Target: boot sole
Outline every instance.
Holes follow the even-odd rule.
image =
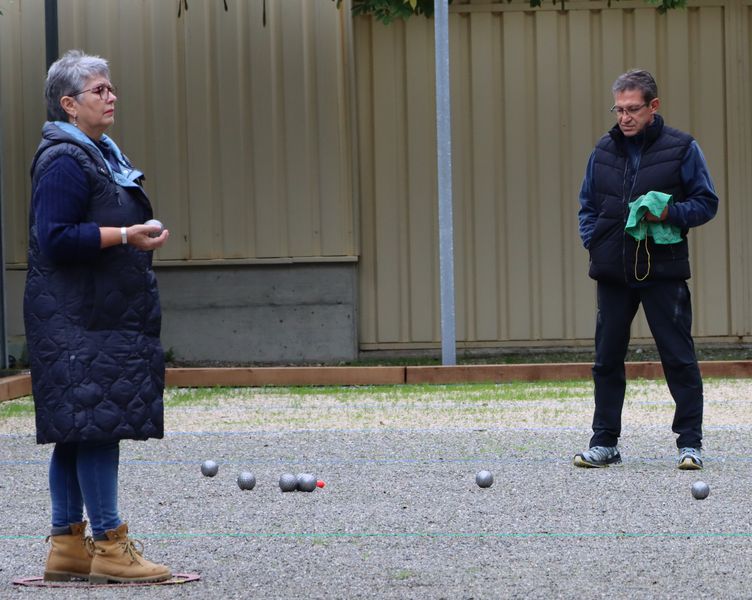
[[[89,573],[60,572],[52,571],[45,571],[44,573],[43,580],[46,581],[61,582],[70,581],[73,579],[83,579],[85,580],[89,578]]]
[[[134,578],[122,577],[118,577],[100,574],[90,573],[88,577],[90,583],[98,584],[117,583],[157,583],[166,581],[172,578],[172,572],[165,575],[147,577],[138,577]]]
[[[692,458],[687,458],[678,464],[678,470],[703,470],[703,465],[696,463]]]

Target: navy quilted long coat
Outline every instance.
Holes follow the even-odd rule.
[[[34,200],[40,179],[53,161],[63,155],[72,156],[84,171],[90,193],[82,226],[126,226],[144,222],[153,216],[147,196],[138,188],[124,188],[116,184],[97,149],[80,143],[53,124],[47,122],[32,168],[32,199],[27,278],[24,299],[24,316],[36,413],[37,443],[159,438],[163,436],[164,357],[160,342],[161,313],[156,279],[152,267],[152,253],[141,251],[129,245],[119,245],[97,251],[89,260],[67,261],[46,254],[36,223]]]

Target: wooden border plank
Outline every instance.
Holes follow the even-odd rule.
[[[752,378],[752,360],[740,360],[736,361],[704,361],[699,363],[701,372],[704,377],[742,378]]]
[[[440,366],[424,366],[406,367],[406,383],[417,384],[483,383],[517,381],[536,381],[568,379],[586,379],[591,377],[591,364],[581,363],[532,363],[528,364],[481,365]]]
[[[0,402],[14,399],[26,396],[31,395],[31,379],[29,374],[25,374],[0,378]]]
[[[271,367],[249,368],[167,368],[166,373],[166,385],[174,387],[204,387],[227,386],[240,387],[326,385],[375,385],[471,383],[521,381],[542,381],[576,379],[590,379],[592,365],[588,363],[532,363],[528,364],[437,366],[347,367]],[[699,363],[703,377],[752,378],[752,360],[733,361],[703,361]],[[31,395],[32,391],[30,374],[0,378],[0,402]],[[662,379],[663,373],[660,362],[634,362],[626,364],[627,378]]]
[[[416,384],[482,383],[516,381],[542,381],[576,379],[588,379],[592,377],[592,363],[534,363],[530,364],[435,366],[406,366],[406,382]],[[740,360],[738,361],[701,361],[699,365],[703,377],[752,378],[752,360]],[[647,379],[662,379],[664,375],[661,363],[657,361],[626,362],[626,375],[628,379],[642,378]]]
[[[166,381],[167,386],[188,387],[234,386],[236,387],[257,386],[337,385],[372,385],[401,384],[405,382],[405,367],[261,367],[259,368],[172,368],[167,370]]]

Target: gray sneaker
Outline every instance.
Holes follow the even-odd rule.
[[[683,470],[699,470],[703,469],[703,463],[701,455],[701,448],[685,447],[679,450],[678,469]]]
[[[573,463],[575,466],[585,468],[594,468],[605,467],[614,464],[618,464],[622,463],[620,454],[616,446],[612,447],[598,446],[594,446],[583,452],[575,455]]]

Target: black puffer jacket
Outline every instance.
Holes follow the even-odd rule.
[[[159,338],[161,317],[156,277],[151,267],[152,254],[124,245],[104,249],[90,262],[62,262],[41,252],[32,205],[27,278],[24,299],[24,315],[35,405],[38,443],[138,439],[163,436],[164,357]],[[42,174],[61,153],[73,157],[83,169],[91,192],[86,221],[102,226],[128,226],[151,218],[152,212],[148,199],[140,188],[123,188],[116,184],[95,148],[80,143],[52,124],[47,124],[32,167],[32,199]]]
[[[686,230],[682,230],[682,241],[676,244],[658,245],[649,240],[649,255],[644,246],[639,253],[635,240],[624,231],[629,211],[629,202],[650,191],[659,191],[670,195],[676,204],[686,200],[681,178],[681,165],[693,138],[685,133],[664,125],[661,115],[656,115],[654,124],[646,128],[640,162],[637,168],[630,164],[625,147],[626,141],[617,125],[597,143],[594,156],[593,187],[595,203],[600,213],[589,242],[590,260],[589,276],[597,280],[619,283],[635,283],[635,273],[649,273],[649,280],[684,280],[690,278],[690,267]]]

